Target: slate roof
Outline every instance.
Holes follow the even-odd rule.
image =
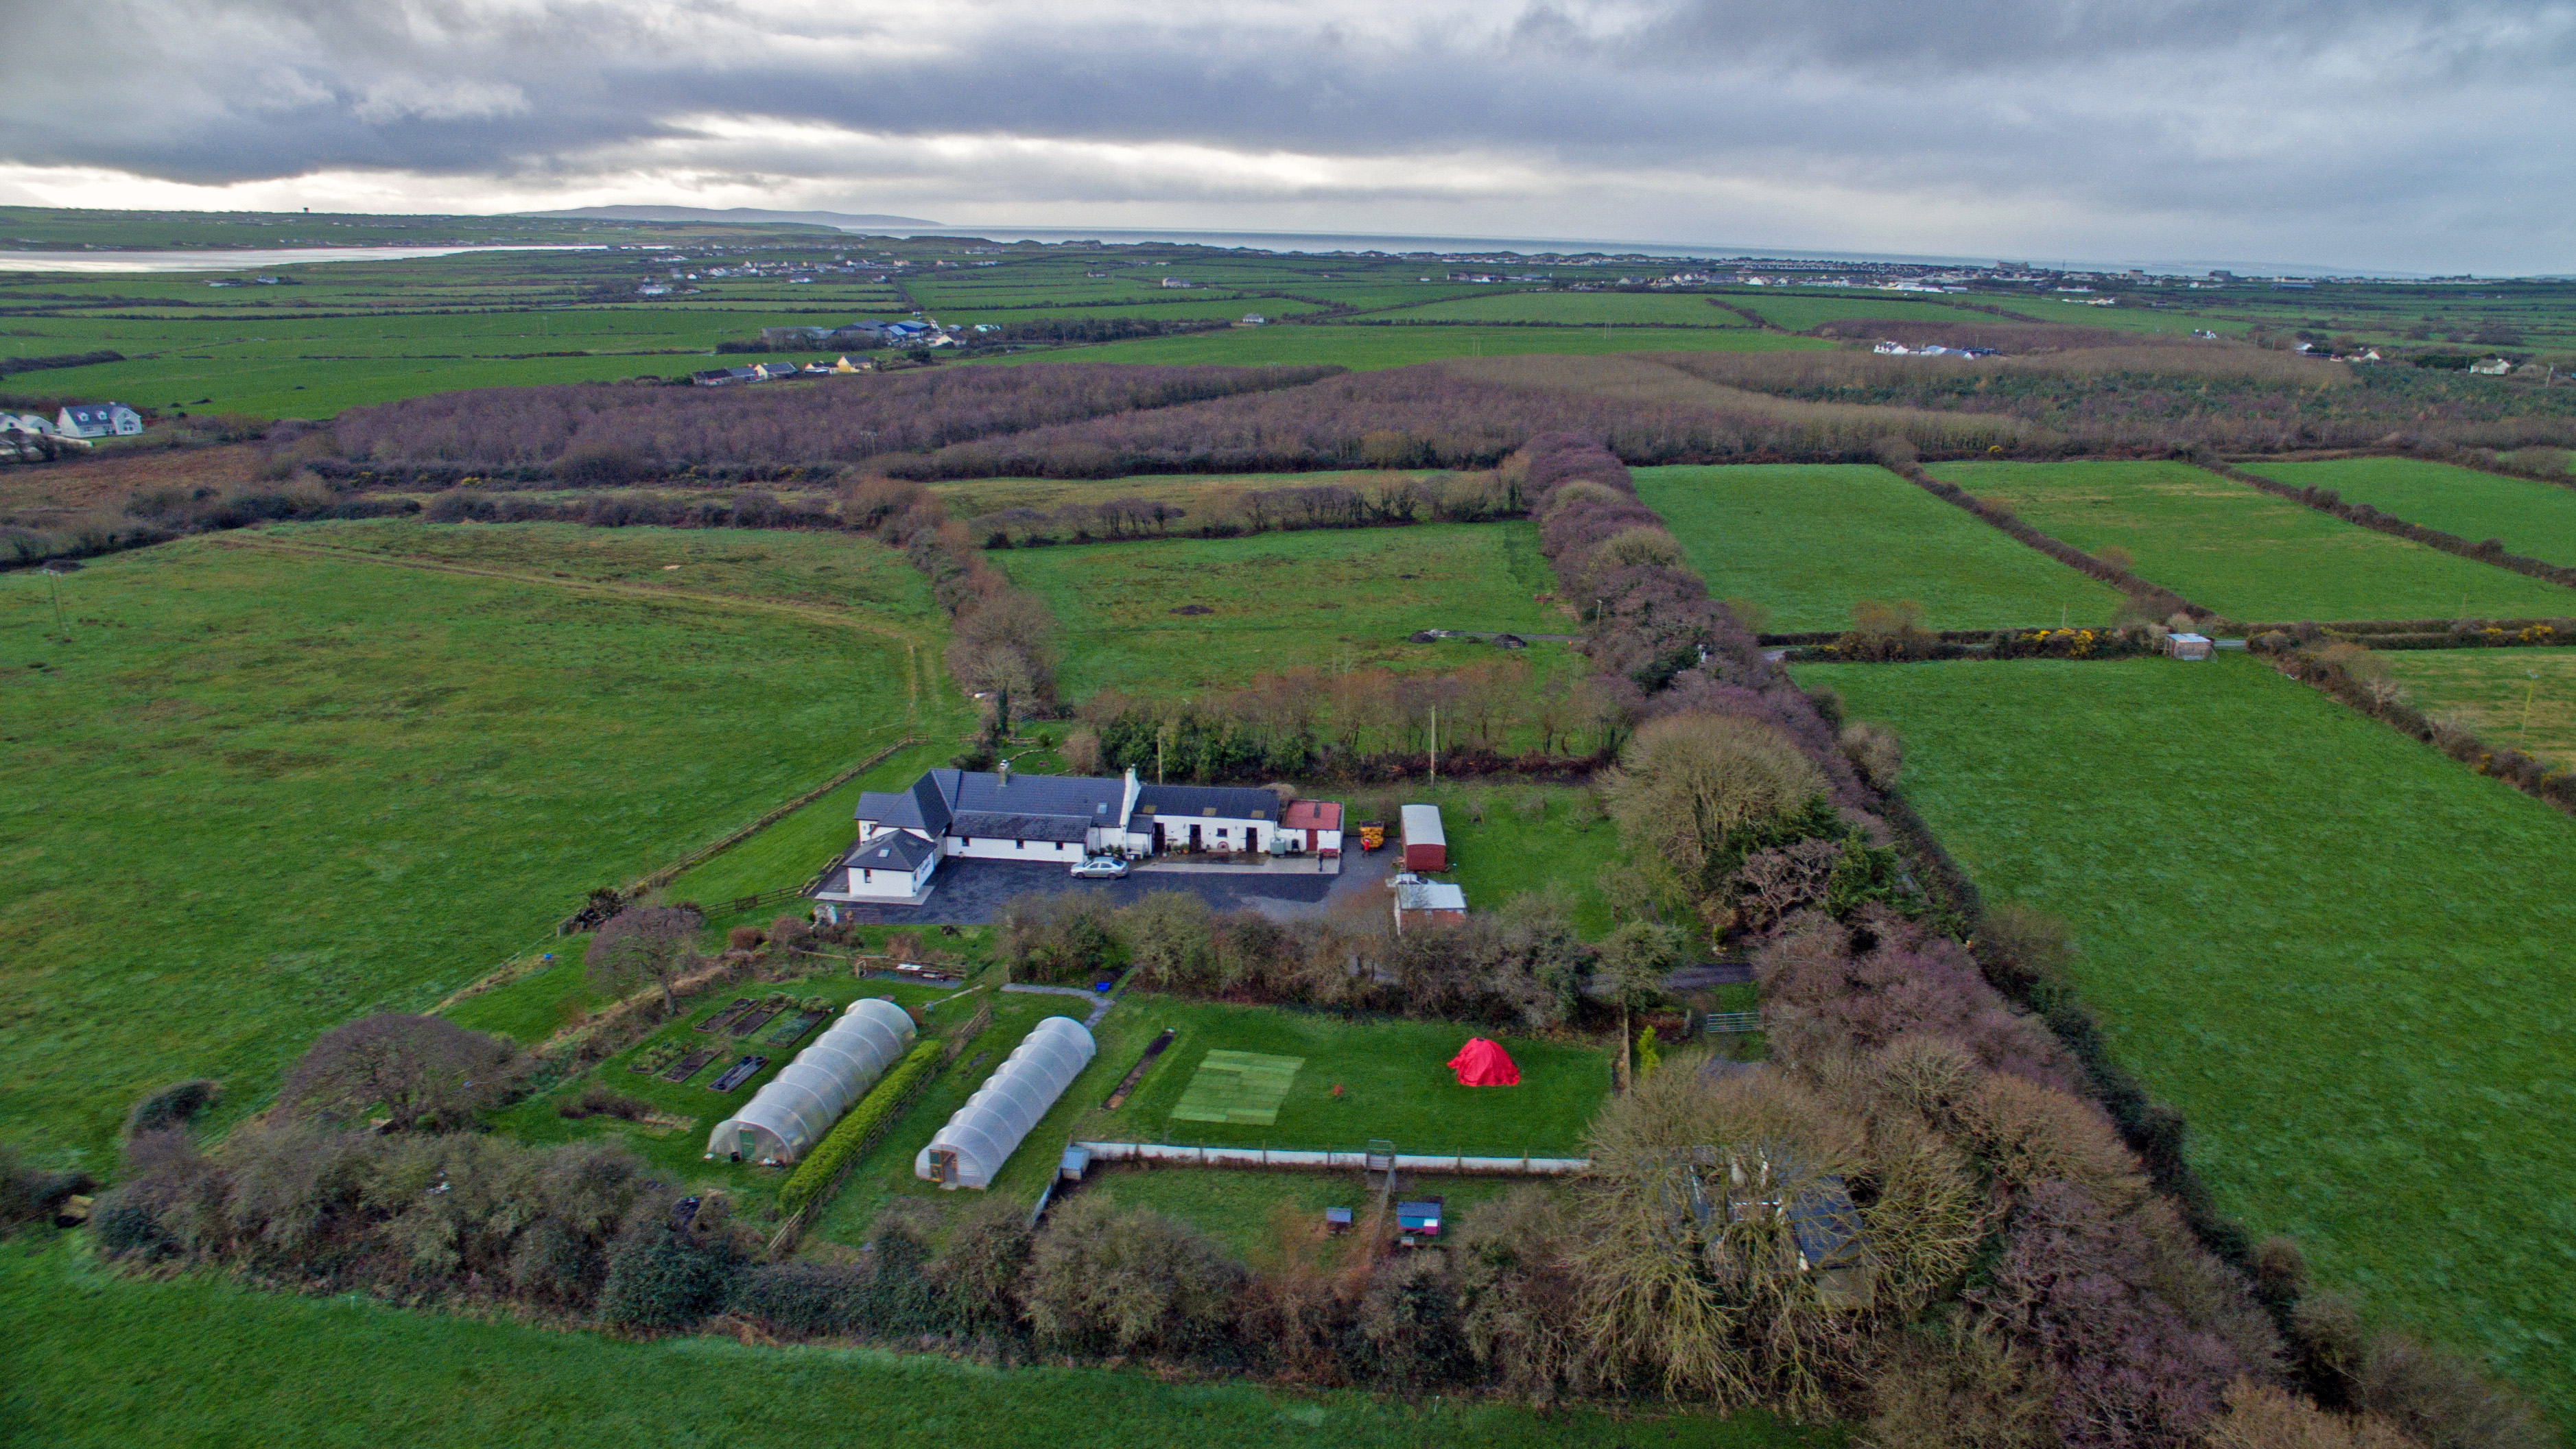
[[[981,812],[959,812],[952,821],[949,831],[960,838],[1031,840],[1053,842],[1082,842],[1087,838],[1088,824],[1080,819],[1067,816]]]
[[[1268,790],[1250,788],[1173,785],[1151,785],[1142,787],[1135,811],[1136,816],[1157,816],[1168,819],[1212,817],[1231,819],[1276,820],[1279,806],[1278,797]]]
[[[905,792],[864,792],[854,818],[933,835],[1082,842],[1090,828],[1120,826],[1126,784],[1122,778],[1066,777],[1038,775],[1002,775],[942,768],[926,772]]]
[[[900,830],[880,834],[855,846],[844,860],[844,865],[853,868],[915,870],[920,864],[937,856],[937,847],[931,842]]]

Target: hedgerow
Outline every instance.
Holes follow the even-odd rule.
[[[858,1160],[877,1143],[912,1096],[934,1076],[945,1059],[945,1044],[936,1040],[919,1044],[837,1123],[818,1146],[807,1155],[780,1190],[780,1206],[789,1213],[804,1208],[836,1180],[844,1166]]]

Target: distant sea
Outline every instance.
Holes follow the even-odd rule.
[[[1757,260],[1909,264],[1939,266],[1990,266],[2006,260],[2062,270],[2119,271],[2134,267],[2156,273],[2195,275],[2219,268],[2250,276],[2363,276],[2400,279],[2423,274],[2221,260],[2117,260],[2058,258],[2024,253],[1978,257],[1768,248],[1733,245],[1598,240],[1279,231],[1246,232],[1132,228],[1049,228],[944,226],[910,229],[868,230],[867,234],[912,237],[976,237],[999,241],[1139,243],[1149,242],[1307,254],[1341,253],[1590,254],[1718,261]]]
[[[540,250],[560,251],[601,249],[593,246],[491,244],[436,247],[370,246],[257,249],[221,249],[154,251],[0,251],[0,272],[20,271],[90,273],[234,272],[313,263],[405,260],[470,252]]]

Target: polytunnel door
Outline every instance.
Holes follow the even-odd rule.
[[[933,1147],[930,1154],[934,1173],[934,1179],[944,1187],[953,1187],[960,1182],[957,1151],[952,1148]]]
[[[745,1126],[737,1128],[737,1140],[735,1153],[737,1160],[749,1162],[758,1160],[756,1136],[753,1128]]]

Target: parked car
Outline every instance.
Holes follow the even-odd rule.
[[[1124,877],[1130,870],[1128,861],[1113,855],[1090,856],[1070,869],[1072,874],[1077,877],[1114,879]]]

